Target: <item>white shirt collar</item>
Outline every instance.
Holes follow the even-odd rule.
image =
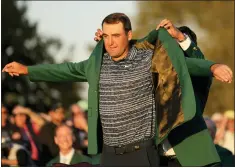
[[[70,164],[70,163],[75,152],[74,148],[72,148],[70,152],[68,154],[64,155],[61,153],[60,154],[60,163],[69,164]]]

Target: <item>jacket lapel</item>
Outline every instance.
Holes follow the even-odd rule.
[[[60,161],[60,156],[59,156],[55,158],[55,163],[59,163]]]
[[[70,164],[76,164],[81,162],[81,159],[79,155],[75,152],[72,157]]]
[[[153,49],[154,53],[152,59],[152,65],[151,70],[153,75],[155,90],[156,116],[157,116],[156,129],[157,127],[156,134],[159,137],[156,137],[156,143],[160,143],[164,139],[165,139],[170,131],[176,127],[193,118],[196,112],[196,107],[194,94],[192,85],[185,61],[184,55],[181,49],[178,44],[169,34],[165,29],[161,28],[158,31],[157,41],[155,45],[150,45],[148,41],[144,40],[136,44],[136,48],[146,48]]]
[[[185,60],[184,54],[182,50],[179,46],[177,42],[173,39],[165,29],[159,29],[159,40],[162,44],[162,49],[165,49],[166,55],[168,56],[168,60],[157,60],[159,61],[157,65],[161,64],[163,62],[167,65],[172,64],[172,69],[168,70],[168,74],[165,74],[165,72],[162,72],[158,75],[167,76],[166,81],[162,83],[164,85],[168,87],[165,90],[165,95],[170,93],[171,97],[170,104],[168,105],[169,111],[168,109],[169,114],[167,114],[167,121],[169,124],[164,125],[169,129],[166,131],[162,128],[162,132],[164,131],[166,135],[159,133],[160,137],[160,141],[164,139],[172,129],[190,120],[195,116],[196,112],[196,102],[192,84]],[[163,121],[164,123],[164,118]]]
[[[96,77],[97,85],[98,85],[100,77],[101,66],[103,57],[104,52],[103,54],[104,49],[103,38],[102,41],[101,39],[97,45],[95,52],[95,64],[96,64],[95,66],[96,70],[95,68]]]

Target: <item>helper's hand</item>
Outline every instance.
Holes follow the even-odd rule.
[[[233,78],[233,73],[231,69],[226,65],[222,64],[215,64],[211,66],[211,71],[213,74],[213,75],[217,80],[228,83],[231,83]]]
[[[163,19],[157,27],[156,29],[157,31],[160,27],[164,27],[172,37],[176,39],[176,40],[180,42],[181,41],[182,41],[186,38],[182,32],[176,28],[170,20],[166,19],[164,19],[164,21]]]
[[[13,77],[13,76],[26,75],[28,74],[28,70],[27,66],[21,64],[16,62],[12,62],[8,64],[3,68],[2,72],[6,72]]]
[[[94,40],[98,42],[102,39],[102,37],[103,33],[101,29],[97,29],[97,33],[96,31]]]

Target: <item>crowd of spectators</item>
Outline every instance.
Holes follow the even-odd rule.
[[[88,107],[80,102],[71,105],[67,111],[61,103],[56,103],[51,106],[48,112],[35,112],[26,107],[18,105],[14,107],[12,111],[9,111],[2,103],[1,110],[1,166],[21,166],[25,167],[32,166],[53,166],[53,164],[60,163],[69,165],[83,162],[90,163],[92,158],[87,154],[88,140],[87,108]],[[233,161],[234,157],[234,110],[229,110],[222,113],[216,112],[210,117],[205,117],[205,121],[212,138],[213,139],[218,153],[221,159],[223,166],[230,166],[234,165]]]
[[[29,108],[19,105],[15,106],[12,111],[8,111],[7,107],[2,104],[1,109],[1,156],[1,166],[45,166],[50,165],[53,161],[69,164],[80,161],[89,162],[89,155],[87,154],[88,138],[88,132],[87,115],[86,111],[87,109],[76,103],[71,105],[67,112],[62,103],[54,103],[48,112],[34,112]],[[64,161],[66,157],[68,157],[66,161]]]

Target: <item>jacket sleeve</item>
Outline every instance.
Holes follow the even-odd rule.
[[[74,82],[72,81],[81,82],[85,82],[87,81],[86,76],[86,68],[88,60],[83,61],[78,63],[74,63],[68,62],[70,63],[54,64],[44,64],[32,66],[28,66],[28,74],[30,81],[37,81],[56,82],[70,82],[68,81]]]
[[[211,76],[213,75],[210,68],[211,68],[211,66],[215,64],[214,62],[207,60],[195,58],[188,58],[186,57],[185,59],[187,67],[188,67],[189,74],[193,76]]]

